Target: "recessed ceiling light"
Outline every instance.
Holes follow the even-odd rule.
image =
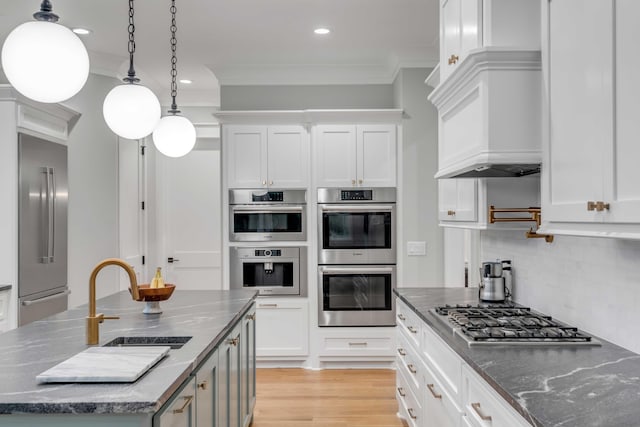
[[[318,28],[314,30],[314,33],[320,35],[325,35],[330,33],[330,30],[326,28]]]
[[[191,84],[192,82],[192,80],[186,79],[180,79],[179,82],[183,84]]]
[[[87,35],[91,33],[91,30],[83,28],[77,27],[78,28],[73,28],[72,30],[75,34],[82,35]]]

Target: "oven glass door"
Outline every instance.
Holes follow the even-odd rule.
[[[260,207],[232,206],[230,215],[232,220],[230,241],[295,240],[302,240],[306,239],[305,225],[305,209],[301,207],[264,206]]]
[[[322,231],[323,249],[392,249],[392,210],[380,210],[373,206],[365,210],[359,206],[357,210],[324,210],[322,216]]]
[[[319,318],[321,326],[376,326],[393,325],[395,305],[392,293],[395,283],[395,266],[373,266],[364,268],[358,267],[320,267],[321,291],[319,307],[321,311]]]

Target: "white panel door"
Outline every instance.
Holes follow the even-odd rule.
[[[181,289],[208,290],[222,289],[221,266],[221,250],[222,246],[221,225],[222,210],[220,172],[220,151],[216,149],[197,149],[180,158],[168,158],[158,154],[161,183],[158,189],[161,209],[161,219],[158,224],[157,235],[161,245],[160,255],[165,268],[165,282],[174,284]],[[168,261],[173,257],[173,262]]]
[[[604,221],[623,223],[640,223],[640,169],[637,164],[640,157],[640,129],[639,110],[638,106],[640,101],[640,80],[637,73],[640,68],[640,51],[637,46],[640,39],[640,27],[637,22],[640,12],[640,1],[634,0],[616,0],[616,13],[615,38],[616,42],[615,67],[615,136],[612,153],[613,163],[611,174],[613,182],[607,183],[606,187],[611,193],[604,196],[604,201],[610,203],[611,207]]]
[[[439,191],[439,221],[459,221],[472,222],[477,221],[477,179],[438,179]]]
[[[316,183],[318,187],[348,187],[356,185],[356,130],[355,126],[347,125],[320,125],[315,128],[314,139],[314,146],[316,174]]]
[[[140,141],[125,140],[118,138],[118,173],[119,217],[119,257],[125,261],[134,268],[138,282],[141,283],[147,279],[146,268],[142,263],[142,258],[146,250],[145,235],[144,231],[146,227],[145,212],[142,208],[142,203],[145,198],[145,184],[144,180],[145,158],[142,154]],[[129,286],[129,276],[120,268],[119,277],[120,289],[125,291]]]
[[[596,212],[587,211],[587,201],[603,201],[604,191],[604,176],[613,129],[611,109],[612,105],[612,18],[613,2],[597,0],[565,0],[549,2],[549,51],[547,75],[550,112],[549,122],[550,143],[548,171],[550,204],[544,208],[544,221],[600,222],[603,216]]]
[[[267,186],[267,134],[266,127],[262,126],[229,126],[224,128],[224,145],[227,152],[227,163],[226,168],[229,188],[259,188]]]
[[[267,297],[260,298],[257,302],[256,341],[256,357],[302,356],[306,357],[309,352],[308,309],[308,299],[288,299]]]
[[[394,187],[396,184],[396,125],[359,125],[357,128],[357,178],[359,186],[374,187]]]
[[[309,138],[308,133],[303,126],[272,126],[268,128],[267,151],[267,167],[268,183],[269,187],[286,188],[306,188],[308,184],[309,156]]]
[[[442,83],[455,68],[456,64],[448,62],[452,55],[460,57],[461,37],[460,4],[461,0],[443,0],[441,3],[441,22],[440,26],[441,30],[441,44],[440,65],[441,81]]]

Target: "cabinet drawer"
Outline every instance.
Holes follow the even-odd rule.
[[[422,320],[408,307],[400,300],[398,298],[396,306],[397,316],[396,314],[398,327],[402,329],[410,339],[411,344],[417,349],[420,349],[420,342],[421,336],[420,332],[423,324]]]
[[[333,355],[356,356],[362,355],[379,356],[392,356],[394,353],[394,340],[390,337],[355,337],[325,337],[322,344],[321,355],[325,355],[329,356]]]
[[[153,427],[170,427],[174,426],[195,427],[195,407],[196,385],[195,379],[193,376],[180,392],[175,395],[160,411],[153,416]]]
[[[428,415],[432,425],[442,427],[459,427],[461,424],[462,413],[456,400],[452,398],[447,389],[440,382],[429,368],[424,366],[422,387],[425,398],[423,408],[423,412]]]
[[[419,399],[415,395],[411,388],[408,381],[399,369],[396,374],[396,396],[399,406],[399,412],[402,418],[404,418],[408,423],[410,427],[418,427],[423,424],[422,417],[422,406]]]
[[[420,358],[419,353],[406,344],[406,339],[401,332],[398,337],[399,346],[396,354],[397,370],[403,372],[407,381],[415,393],[417,395],[421,395],[420,379],[423,377],[426,367]]]
[[[500,396],[482,379],[473,372],[468,366],[464,366],[462,371],[464,411],[469,425],[480,427],[523,427],[531,425],[525,419],[512,408],[508,406]]]
[[[431,328],[425,325],[422,329],[422,351],[430,368],[432,368],[433,373],[440,379],[444,387],[446,387],[455,401],[459,403],[459,387],[461,379],[461,372],[462,362],[459,356],[450,349],[435,333]]]

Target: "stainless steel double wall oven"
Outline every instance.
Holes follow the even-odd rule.
[[[318,294],[319,326],[393,326],[395,322],[395,302],[392,292],[396,285],[396,188],[343,189],[321,188],[318,192],[318,253],[319,273]]]

